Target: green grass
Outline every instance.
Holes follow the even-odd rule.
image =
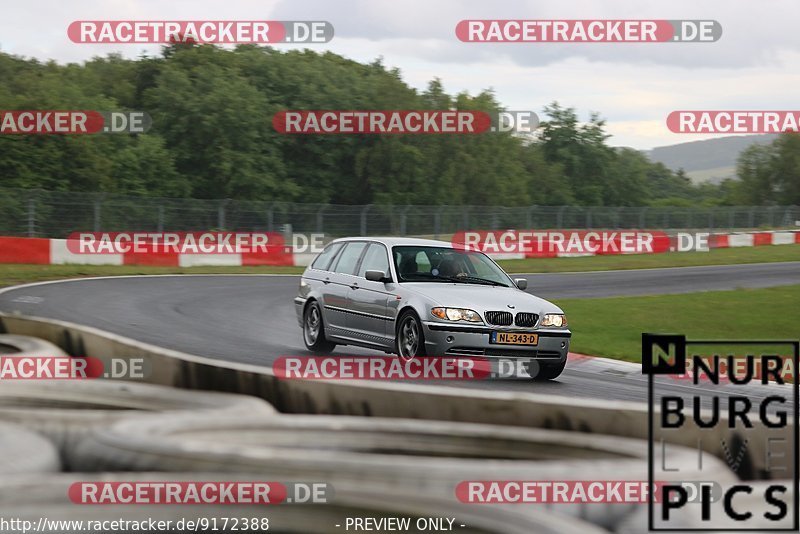
[[[641,361],[641,336],[643,332],[684,334],[690,339],[800,339],[800,284],[766,289],[741,289],[729,291],[702,292],[689,294],[591,299],[560,299],[555,302],[566,311],[573,335],[571,349],[574,352],[637,362]]]
[[[713,250],[709,252],[677,252],[647,255],[624,255],[566,258],[537,258],[503,261],[499,263],[510,273],[550,273],[580,271],[594,271],[649,268],[796,261],[800,260],[800,244]],[[162,274],[298,274],[304,271],[302,267],[274,267],[270,266],[248,267],[193,267],[189,268],[132,266],[40,265],[26,265],[6,264],[0,266],[0,287],[40,281],[70,278],[104,276]]]
[[[671,252],[659,254],[594,256],[566,258],[535,258],[520,260],[511,260],[500,262],[504,269],[511,273],[533,273],[616,270],[651,268],[754,263],[771,262],[800,261],[800,244],[796,245],[787,245],[715,249],[708,252]]]
[[[2,264],[0,268],[0,287],[41,281],[72,278],[106,276],[178,274],[298,274],[303,272],[303,267],[264,266],[250,267],[192,267],[188,268],[170,267],[135,266],[103,266],[81,265],[34,265]]]

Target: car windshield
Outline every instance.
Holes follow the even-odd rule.
[[[392,248],[395,267],[400,282],[450,282],[489,285],[508,287],[512,285],[511,280],[491,259],[481,252],[461,250],[446,247],[426,246],[396,246]]]

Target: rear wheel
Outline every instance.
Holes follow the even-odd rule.
[[[566,358],[561,362],[557,363],[543,362],[533,362],[528,366],[527,370],[531,379],[539,381],[550,380],[558,378],[564,370],[566,365],[567,360]]]
[[[327,340],[325,336],[323,316],[319,305],[317,301],[312,301],[306,308],[304,313],[303,328],[303,340],[308,350],[319,353],[329,353],[335,348],[335,344]]]
[[[399,317],[396,335],[396,350],[398,355],[405,360],[410,360],[419,356],[425,356],[425,341],[422,326],[415,312],[408,310]]]

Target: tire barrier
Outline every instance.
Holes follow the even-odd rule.
[[[43,434],[57,445],[69,469],[69,452],[92,428],[106,426],[121,420],[153,412],[178,412],[183,414],[201,411],[205,414],[220,413],[245,413],[271,415],[275,413],[274,408],[263,400],[250,396],[204,391],[190,391],[154,385],[120,381],[86,379],[82,380],[24,380],[6,381],[0,384],[0,421],[12,422]]]
[[[589,523],[543,510],[511,510],[488,507],[477,507],[413,496],[404,496],[388,493],[365,493],[340,486],[336,487],[329,504],[285,504],[261,506],[204,504],[200,508],[196,505],[135,505],[105,504],[101,506],[77,506],[68,497],[70,487],[75,483],[89,481],[102,483],[129,482],[253,481],[259,475],[245,475],[241,473],[150,473],[77,473],[42,476],[0,476],[0,517],[19,519],[37,525],[44,514],[50,524],[56,521],[113,521],[122,518],[129,521],[145,521],[150,520],[178,522],[203,518],[210,522],[217,518],[217,526],[222,525],[224,518],[256,519],[259,524],[266,518],[272,531],[306,534],[341,533],[348,517],[393,517],[408,518],[411,528],[405,532],[430,531],[416,528],[420,519],[452,518],[459,522],[452,530],[468,533],[527,534],[560,534],[578,532],[585,534],[600,534],[609,532]],[[84,525],[61,525],[57,532],[68,534],[86,531]],[[221,529],[184,527],[184,531],[217,532]],[[279,482],[274,476],[268,481]]]
[[[20,426],[0,422],[0,477],[11,474],[45,472],[56,472],[60,470],[61,466],[58,452],[52,443],[45,438]]]
[[[143,471],[215,471],[264,474],[275,477],[324,480],[336,487],[356,487],[365,492],[390,493],[456,502],[456,489],[461,482],[494,480],[525,481],[618,481],[643,482],[647,480],[647,445],[640,440],[558,431],[435,421],[329,416],[290,416],[258,417],[248,416],[212,417],[160,415],[121,422],[111,427],[95,429],[76,449],[69,462],[78,470]],[[606,527],[614,526],[632,510],[630,503],[582,503],[551,505],[558,513],[578,518]],[[705,480],[708,471],[696,472],[696,451],[670,446],[666,462],[679,469],[680,481]],[[734,479],[722,462],[710,457],[704,469],[716,469],[722,482]],[[505,508],[527,508],[532,505],[508,504]],[[479,511],[488,505],[476,503],[471,505]]]
[[[51,357],[68,356],[61,348],[54,344],[34,337],[8,334],[0,334],[0,357],[19,357],[23,356],[30,357]]]
[[[0,331],[40,337],[65,348],[79,346],[84,354],[98,358],[131,357],[144,358],[154,371],[148,378],[149,382],[182,388],[225,391],[252,395],[266,399],[281,412],[392,417],[481,423],[562,430],[644,439],[648,437],[648,414],[646,406],[628,402],[579,399],[531,393],[466,390],[440,386],[368,381],[279,380],[271,370],[263,367],[205,358],[155,346],[96,329],[63,321],[0,313]],[[705,452],[724,459],[723,442],[732,442],[732,430],[719,427],[712,432],[687,425],[681,433],[668,433],[662,437],[668,442],[692,448],[697,446],[700,436]],[[766,443],[751,443],[744,459],[760,477],[769,478]],[[793,439],[794,425],[787,425],[783,430],[786,439]]]

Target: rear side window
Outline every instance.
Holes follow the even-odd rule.
[[[349,274],[355,274],[356,266],[367,243],[365,242],[348,242],[338,257],[334,270],[338,273]]]
[[[341,243],[333,243],[325,248],[317,257],[312,264],[312,268],[322,270],[327,270],[332,260],[335,256],[338,251],[341,247]]]

